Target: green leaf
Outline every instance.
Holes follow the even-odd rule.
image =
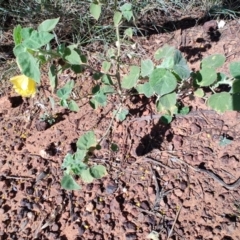
[[[230,110],[239,111],[240,111],[240,93],[236,93],[232,95],[232,105]]]
[[[103,74],[105,75],[102,75],[101,79],[102,83],[109,85],[113,85],[113,83],[111,77],[107,74]]]
[[[239,78],[240,80],[240,62],[231,62],[229,66],[230,74],[235,78]]]
[[[120,21],[121,21],[122,15],[119,11],[117,11],[114,13],[113,22],[114,20],[114,25],[115,27],[119,25]]]
[[[105,167],[102,165],[97,165],[90,168],[90,170],[91,174],[94,178],[99,179],[107,175],[107,171]]]
[[[93,79],[95,80],[99,80],[104,74],[100,72],[95,72],[93,75]]]
[[[213,84],[217,79],[217,74],[214,68],[210,68],[206,67],[204,68],[202,68],[196,75],[196,81],[199,86],[209,86]]]
[[[84,170],[87,169],[87,165],[82,161],[85,160],[85,155],[86,157],[87,151],[85,150],[77,150],[77,151],[74,155],[70,154],[67,154],[65,157],[61,167],[62,169],[66,169],[65,172],[65,174],[70,174],[74,173],[75,175],[79,175],[83,169]]]
[[[190,108],[188,107],[183,107],[179,109],[178,114],[182,115],[186,115],[190,112]]]
[[[107,102],[107,97],[104,92],[100,89],[97,93],[96,92],[90,101],[91,106],[95,109],[99,107],[100,106],[106,106]]]
[[[31,35],[22,42],[23,46],[24,46],[31,49],[38,49],[47,44],[54,38],[54,35],[47,32],[39,32],[35,30],[34,29],[31,33]]]
[[[149,59],[145,59],[147,60],[141,60],[141,76],[144,77],[148,76],[152,73],[154,69],[154,65],[152,61]]]
[[[174,66],[174,56],[170,56],[172,57],[165,58],[159,66],[156,67],[159,68],[172,69]]]
[[[128,28],[124,31],[124,35],[130,38],[131,40],[133,36],[133,30],[130,26],[130,28]]]
[[[59,21],[60,18],[56,18],[54,19],[48,19],[42,22],[38,27],[38,31],[43,31],[48,32],[53,30],[56,26]]]
[[[61,99],[60,101],[60,105],[63,107],[68,108],[68,104],[66,99]]]
[[[217,80],[212,86],[211,85],[212,89],[218,88],[221,84],[226,84],[230,86],[232,86],[232,84],[231,80],[229,80],[226,74],[218,72],[217,75]]]
[[[52,64],[49,69],[48,74],[50,84],[52,91],[54,91],[57,85],[57,70],[55,65],[53,64]]]
[[[93,17],[97,20],[99,19],[101,12],[101,5],[99,4],[91,3],[90,6],[90,12]]]
[[[165,69],[159,68],[158,69],[154,69],[154,70],[150,76],[149,81],[150,84],[152,88],[155,92],[161,96],[168,93],[169,93],[176,89],[177,83],[175,76],[169,71]]]
[[[22,37],[21,33],[22,27],[19,25],[18,25],[14,28],[13,33],[13,37],[15,45],[16,46],[22,42]]]
[[[83,73],[84,69],[84,67],[80,65],[71,65],[71,69],[75,72],[74,73],[78,74],[79,73]]]
[[[74,65],[78,65],[82,63],[82,59],[80,53],[81,52],[77,49],[77,45],[75,44],[73,45],[68,45],[70,46],[66,47],[65,52],[63,57],[69,64]]]
[[[19,67],[22,73],[28,77],[34,80],[35,82],[40,83],[40,75],[41,75],[38,62],[37,61],[30,53],[26,52],[22,52],[17,55],[17,59],[16,60]]]
[[[77,183],[71,175],[67,174],[65,174],[62,179],[61,182],[62,189],[63,188],[67,190],[79,190],[81,189],[80,185],[77,184]]]
[[[171,123],[172,119],[172,116],[167,114],[162,116],[161,115],[160,121],[163,123],[167,125],[167,124]]]
[[[111,149],[113,152],[117,152],[119,149],[118,145],[114,143],[111,144]]]
[[[95,135],[93,131],[89,131],[87,132],[80,137],[77,142],[77,148],[83,150],[89,150],[89,148],[94,147],[97,145],[97,140]]]
[[[74,86],[74,82],[75,81],[71,80],[69,81],[61,88],[56,92],[57,96],[61,99],[64,100],[68,99],[71,93]]]
[[[232,93],[240,93],[240,77],[239,79],[235,79],[232,84]]]
[[[101,90],[105,95],[115,93],[115,91],[113,87],[114,86],[107,85],[103,85],[101,88]]]
[[[207,102],[207,105],[216,111],[222,113],[228,110],[231,110],[232,108],[232,97],[230,93],[224,92],[220,92],[222,93],[217,93],[210,96]]]
[[[187,62],[185,58],[184,58],[179,50],[175,50],[174,58],[174,62],[173,71],[182,79],[186,79],[190,77],[190,70],[187,64]]]
[[[113,111],[113,115],[114,114],[116,114],[116,118],[119,122],[120,120],[120,122],[125,120],[127,115],[128,115],[129,112],[128,109],[122,108],[124,109],[120,109],[117,113],[117,115],[116,112],[118,110]]]
[[[86,169],[81,171],[80,176],[85,183],[89,183],[93,182],[94,178],[91,173],[89,168]]]
[[[195,91],[194,92],[194,96],[201,98],[204,97],[204,93],[203,89],[199,88]]]
[[[63,43],[57,46],[57,53],[61,55],[62,57],[64,55],[66,48],[65,43]]]
[[[74,160],[77,162],[75,163],[79,163],[83,161],[87,154],[87,150],[85,150],[77,149],[77,150],[74,154]]]
[[[229,139],[224,136],[222,136],[220,137],[219,146],[226,146],[230,144],[232,144],[230,143],[234,140]]]
[[[224,63],[226,59],[226,57],[224,55],[220,54],[215,54],[210,56],[209,56],[203,59],[201,63],[201,68],[213,68],[215,69],[222,66]]]
[[[175,52],[175,48],[166,44],[167,45],[165,45],[161,48],[156,51],[154,55],[154,57],[157,61],[158,60],[165,58],[168,58],[172,56],[173,56],[174,52]]]
[[[143,94],[147,97],[150,98],[152,95],[153,97],[154,91],[149,82],[147,82],[143,84],[138,84],[136,88],[136,90],[137,90],[139,94]]]
[[[74,159],[72,154],[67,154],[64,158],[63,162],[61,166],[62,170],[63,169],[67,168],[65,169],[71,169],[72,167],[75,163]]]
[[[74,100],[70,100],[68,103],[68,108],[72,111],[78,112],[79,110],[79,108],[77,104]]]
[[[22,39],[25,39],[23,40],[30,38],[31,34],[34,30],[33,28],[22,28],[21,33]]]
[[[124,17],[129,21],[130,21],[133,16],[132,9],[132,4],[130,3],[126,3],[120,7],[120,9]]]
[[[134,87],[135,86],[137,82],[139,77],[140,69],[138,66],[131,66],[130,69],[130,71],[128,75],[123,77],[122,83],[122,87],[126,89],[130,89]]]
[[[18,45],[14,47],[13,51],[15,56],[17,57],[20,53],[25,52],[27,52],[27,48],[22,45],[23,44],[18,44]]]
[[[107,73],[109,70],[111,66],[111,63],[107,61],[103,61],[102,66],[102,71],[105,73]]]
[[[173,113],[174,112],[176,107],[176,103],[177,97],[175,92],[162,96],[158,101],[157,104],[157,110],[160,112],[170,112],[172,115]]]
[[[116,50],[112,48],[109,48],[107,51],[106,56],[111,59],[111,58],[115,58],[116,52]]]

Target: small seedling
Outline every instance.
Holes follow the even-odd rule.
[[[55,123],[55,119],[54,116],[50,115],[52,114],[45,113],[44,114],[40,116],[40,121],[48,122],[50,124],[48,125],[53,125]]]
[[[73,154],[67,154],[64,159],[62,166],[62,169],[64,169],[64,175],[61,181],[61,185],[64,189],[69,190],[78,190],[82,187],[75,181],[75,176],[79,176],[83,182],[87,183],[91,183],[95,179],[99,179],[103,177],[107,174],[106,168],[102,165],[95,165],[89,166],[88,162],[90,156],[98,147],[98,143],[96,138],[93,132],[89,131],[80,137],[77,142],[77,151]]]

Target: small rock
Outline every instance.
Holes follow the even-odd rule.
[[[112,194],[118,189],[118,185],[114,182],[112,180],[109,184],[108,182],[108,185],[107,185],[105,190],[107,194]]]
[[[128,221],[128,222],[123,223],[124,228],[125,226],[126,231],[136,231],[136,225],[133,223]]]
[[[82,224],[78,229],[79,235],[82,236],[83,235],[85,231],[85,228]]]
[[[212,149],[208,147],[204,147],[203,151],[204,151],[205,154],[210,154],[210,156],[213,152],[213,150]]]
[[[176,189],[175,188],[174,193],[177,197],[181,197],[183,193],[181,189]]]
[[[196,157],[199,162],[201,162],[203,159],[203,154],[198,154],[197,157]]]
[[[211,32],[216,30],[218,26],[217,21],[215,20],[212,20],[205,22],[203,26],[204,31],[207,32]]]
[[[32,212],[28,212],[27,214],[27,218],[30,220],[34,218],[34,214]]]
[[[49,124],[47,122],[43,121],[36,121],[35,128],[36,126],[37,131],[42,131],[46,130],[49,126]]]
[[[56,239],[57,235],[56,233],[50,232],[48,236],[48,239]]]
[[[53,232],[54,231],[55,232],[59,230],[59,228],[57,224],[53,224],[51,228]]]
[[[104,216],[104,220],[108,221],[111,217],[110,214],[105,214]]]
[[[201,132],[201,127],[199,125],[195,124],[191,124],[190,126],[191,132],[192,134],[196,134]]]
[[[92,212],[92,211],[94,207],[94,206],[92,202],[89,202],[86,206],[86,211],[91,212]]]
[[[57,196],[55,199],[57,205],[63,204],[62,203],[63,199],[62,196]]]
[[[225,155],[220,158],[220,159],[222,163],[227,164],[229,163],[229,155],[227,154]]]
[[[185,160],[186,160],[191,163],[193,159],[193,156],[191,155],[186,155],[184,156]]]
[[[156,224],[156,220],[153,215],[146,215],[145,219],[145,223],[146,222],[152,225],[153,226],[157,225]]]
[[[29,187],[26,188],[26,193],[30,195],[32,195],[34,193],[34,189],[33,188],[29,186]]]
[[[150,209],[148,203],[144,201],[145,202],[141,202],[140,207],[145,210],[149,210]]]
[[[173,145],[174,143],[174,148],[175,150],[180,147],[182,146],[183,142],[182,137],[179,135],[174,135],[173,140],[172,138]]]
[[[116,212],[120,210],[120,207],[118,202],[115,198],[110,202],[110,206],[111,212]]]
[[[126,240],[136,240],[137,239],[137,235],[134,233],[129,233],[124,236],[126,236]]]

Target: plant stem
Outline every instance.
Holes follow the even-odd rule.
[[[92,67],[88,65],[83,63],[84,64],[80,64],[80,65],[85,67],[91,70],[91,71],[104,74],[105,73],[100,72],[102,71],[97,70]],[[117,79],[117,74],[106,74],[112,77],[116,77]]]
[[[54,51],[50,50],[50,51],[39,49],[38,52],[46,55],[50,55],[52,57],[56,58],[60,58],[61,56],[61,55]]]
[[[111,128],[113,123],[114,119],[119,111],[122,105],[121,103],[120,103],[117,110],[116,111],[113,115],[108,127],[106,131],[102,137],[99,141],[98,144],[100,144],[107,135]]]
[[[119,93],[121,96],[122,92],[121,82],[120,73],[120,38],[119,29],[119,25],[117,25],[116,28],[117,45],[117,50],[118,48],[117,55],[117,71],[116,76],[119,87]]]

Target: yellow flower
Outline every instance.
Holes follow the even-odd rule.
[[[11,78],[10,81],[13,85],[13,87],[17,93],[21,95],[23,97],[30,97],[35,95],[36,91],[36,82],[32,79],[24,75],[19,75]]]

